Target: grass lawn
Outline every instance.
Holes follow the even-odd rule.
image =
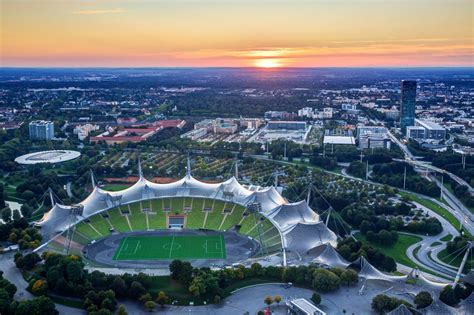
[[[102,186],[101,189],[108,191],[120,191],[125,189],[131,186],[123,184],[122,184],[106,184]]]
[[[358,240],[371,244],[375,248],[380,249],[383,253],[393,258],[397,262],[410,267],[416,267],[417,265],[410,260],[406,253],[407,248],[413,244],[419,242],[423,238],[415,236],[402,234],[399,234],[399,239],[394,245],[390,246],[384,246],[377,244],[372,243],[367,241],[365,236],[359,233],[356,233],[355,236]]]
[[[259,278],[253,278],[251,279],[244,279],[233,283],[224,289],[224,297],[225,297],[229,296],[232,292],[238,289],[253,285],[265,283],[271,283],[280,282],[282,281]]]
[[[442,241],[446,242],[452,240],[453,236],[450,234],[447,235],[440,239]]]
[[[410,200],[418,203],[430,209],[438,214],[442,216],[449,222],[457,229],[459,226],[459,222],[449,211],[432,201],[428,199],[421,198],[415,195],[409,193],[403,192],[399,192],[399,193],[402,197],[406,197]]]
[[[213,235],[211,236],[132,236],[123,238],[114,256],[113,260],[142,260],[159,259],[163,260],[182,259],[226,259],[226,254],[223,235]]]
[[[445,249],[440,252],[439,253],[438,258],[442,261],[450,265],[455,267],[459,267],[461,263],[465,253],[463,252],[457,256],[456,257],[457,253],[453,255],[448,254],[447,250]],[[474,256],[471,254],[466,263],[466,265],[464,269],[465,272],[468,272],[470,268],[474,265]]]

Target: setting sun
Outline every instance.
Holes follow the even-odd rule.
[[[282,66],[282,65],[278,60],[274,59],[260,59],[255,61],[255,65],[256,67],[267,68],[273,68]]]

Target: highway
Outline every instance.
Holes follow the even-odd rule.
[[[441,184],[435,176],[429,176],[429,178],[436,183],[443,193],[443,198],[449,205],[451,209],[446,208],[459,220],[472,235],[474,235],[474,216],[463,204],[463,203]],[[472,187],[458,176],[444,170],[423,162],[417,161],[414,156],[409,150],[407,146],[398,139],[389,131],[388,134],[392,141],[399,146],[405,155],[405,160],[401,160],[423,169],[427,169],[439,173],[449,175],[454,180],[460,184],[465,185],[472,191]]]
[[[409,151],[408,147],[404,144],[398,139],[389,131],[388,132],[389,136],[394,143],[398,145],[405,155],[405,161],[413,165],[440,173],[445,174],[449,176],[460,185],[464,185],[468,188],[470,192],[474,192],[474,189],[464,180],[458,176],[449,172],[445,170],[434,166],[425,162],[417,161],[414,155]]]

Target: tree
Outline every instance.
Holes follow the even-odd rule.
[[[128,315],[128,313],[124,305],[120,305],[117,312],[117,315]]]
[[[273,302],[273,298],[270,296],[266,296],[264,299],[264,303],[268,305],[269,307]]]
[[[278,307],[282,299],[280,295],[276,295],[274,298],[275,303],[277,303]]]
[[[342,284],[347,285],[353,285],[357,283],[358,281],[358,274],[353,270],[351,269],[347,269],[341,274],[340,279]]]
[[[55,308],[55,304],[50,298],[45,296],[42,296],[29,301],[22,301],[19,303],[15,313],[17,315],[55,315],[59,313]]]
[[[128,288],[125,282],[120,276],[115,276],[111,286],[111,288],[115,293],[117,296],[118,297],[125,297],[127,293]]]
[[[366,164],[359,161],[354,161],[352,162],[351,162],[347,170],[349,174],[353,175],[353,176],[361,178],[365,178],[366,168]]]
[[[115,310],[115,306],[116,302],[113,300],[109,298],[104,298],[101,304],[101,308],[103,309],[107,309],[112,312]]]
[[[430,293],[426,291],[421,291],[415,296],[414,303],[418,309],[424,308],[428,306],[432,303],[433,300]]]
[[[454,293],[457,299],[459,300],[463,300],[467,298],[471,294],[473,290],[471,286],[466,286],[458,284],[454,287]]]
[[[13,213],[13,221],[19,221],[21,218],[20,211],[18,210],[14,210]]]
[[[314,292],[313,293],[311,299],[312,301],[315,305],[319,305],[321,302],[321,297],[318,293]]]
[[[153,311],[156,305],[155,302],[151,301],[149,301],[145,303],[145,307],[149,312]]]
[[[36,264],[37,263],[41,261],[41,259],[39,255],[37,253],[33,252],[22,257],[21,262],[22,260],[21,266],[23,266],[18,268],[20,268],[26,270],[30,270],[34,268]],[[17,266],[18,267],[18,263]]]
[[[168,297],[163,290],[158,293],[157,299],[156,297],[156,301],[162,308],[167,303],[169,298]]]
[[[340,279],[337,275],[330,271],[323,269],[319,268],[321,269],[316,269],[313,273],[313,281],[312,285],[314,290],[325,292],[333,291],[339,288],[340,283]]]
[[[181,273],[182,267],[183,262],[180,260],[174,260],[170,263],[169,267],[172,279],[178,280]]]
[[[33,294],[36,295],[45,295],[47,292],[47,282],[43,280],[35,280],[31,288]]]
[[[384,294],[380,294],[376,296],[375,296],[372,301],[372,309],[381,314],[389,312],[393,310],[399,306],[399,305],[404,304],[409,307],[411,307],[411,305],[405,301],[395,298],[390,297]]]
[[[202,272],[198,275],[194,277],[189,287],[189,291],[194,294],[192,295],[203,297],[208,296],[206,297],[211,298],[218,294],[220,289],[219,284],[219,280],[215,274],[211,272],[207,271],[208,272]]]
[[[81,282],[83,278],[83,268],[80,262],[76,261],[71,261],[67,266],[67,279],[72,282],[72,283],[77,284]]]
[[[190,262],[183,262],[182,264],[181,271],[180,275],[178,279],[183,285],[189,285],[191,282],[193,278],[193,268]]]
[[[459,302],[460,301],[456,298],[453,287],[450,285],[446,285],[440,293],[440,295],[439,297],[441,301],[448,305],[453,306]]]
[[[142,295],[139,299],[140,302],[144,304],[149,301],[153,300],[151,294],[149,293],[145,293],[147,294]]]
[[[130,297],[136,299],[143,295],[144,294],[146,290],[145,289],[140,282],[134,281],[133,281],[130,286],[130,290],[129,291]]]
[[[9,207],[5,207],[1,212],[1,216],[3,221],[8,223],[9,222],[12,220],[11,215],[12,217],[12,212],[10,208]]]

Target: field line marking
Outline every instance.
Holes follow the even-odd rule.
[[[221,251],[221,257],[223,260],[224,256],[224,249],[223,238],[221,235],[220,239]]]
[[[139,239],[135,247],[133,255],[134,254],[135,255],[138,248],[138,246],[139,246],[141,241]]]
[[[126,244],[127,240],[127,238],[123,239],[123,244],[122,242],[119,248],[119,250],[117,254],[116,258],[117,260],[120,256],[121,250],[122,250],[124,245]]]
[[[172,240],[170,248],[169,257],[169,259],[171,259],[171,255],[173,247],[174,240],[174,236],[172,236]]]

